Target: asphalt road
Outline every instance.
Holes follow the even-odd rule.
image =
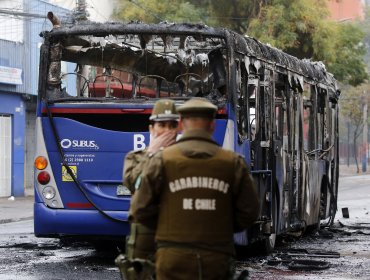
[[[370,202],[370,175],[360,175],[348,177],[340,177],[338,212],[335,220],[334,227],[324,229],[317,234],[305,236],[292,237],[281,240],[274,253],[267,257],[251,257],[237,262],[238,271],[246,270],[251,280],[261,279],[278,280],[290,279],[298,280],[303,279],[307,280],[336,279],[340,280],[359,279],[366,280],[370,279],[370,222],[369,218]],[[28,219],[15,222],[0,224],[0,280],[89,280],[93,279],[120,280],[118,269],[114,264],[114,259],[118,254],[117,250],[103,252],[95,250],[90,244],[78,242],[72,243],[62,243],[55,239],[37,238],[33,236],[33,219]],[[316,261],[317,266],[306,270],[296,270],[289,266],[289,262],[276,260],[285,260],[287,255],[292,258]],[[341,209],[347,207],[349,210],[349,218],[343,218]],[[317,257],[317,251],[328,254],[324,257]],[[327,267],[323,268],[324,263]]]
[[[370,175],[357,175],[357,176],[340,177],[338,201],[338,210],[333,227],[329,228],[323,228],[317,234],[285,238],[281,240],[274,253],[268,257],[253,257],[245,260],[238,263],[239,270],[247,269],[251,279],[255,280],[259,279],[280,280],[288,279],[295,280],[305,279],[306,280],[325,280],[329,279],[344,280],[357,279],[370,280],[370,209]],[[298,260],[298,265],[300,260],[309,260],[298,270],[291,262],[291,260]],[[342,212],[342,208],[348,208],[349,218],[343,218]],[[324,257],[319,257],[317,253],[327,255]],[[311,263],[310,267],[307,263]]]
[[[57,239],[39,238],[34,237],[33,230],[33,220],[22,221],[0,224],[0,280],[92,280],[96,279],[113,280],[120,280],[119,270],[114,264],[114,258],[118,255],[118,251],[98,252],[90,244],[78,242],[72,243],[65,243],[61,242]]]

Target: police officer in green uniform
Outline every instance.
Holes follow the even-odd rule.
[[[134,196],[135,188],[135,182],[140,182],[140,174],[149,158],[149,157],[157,152],[161,149],[175,143],[177,135],[179,116],[177,113],[174,101],[169,99],[160,99],[154,105],[150,119],[149,129],[151,137],[149,146],[146,149],[138,151],[133,151],[127,154],[124,161],[123,184],[128,187]],[[130,228],[131,232],[126,247],[126,257],[128,260],[141,259],[146,259],[153,260],[155,252],[154,233],[153,229],[148,228],[143,225],[136,222],[134,218],[130,218],[131,223]]]
[[[177,109],[180,114],[180,125],[183,129],[183,134],[178,142],[153,155],[144,168],[140,184],[131,203],[130,214],[133,219],[144,226],[156,230],[155,238],[157,245],[156,260],[156,280],[196,279],[232,279],[233,273],[231,266],[234,254],[233,233],[247,229],[259,216],[259,202],[257,192],[249,170],[243,158],[233,152],[225,150],[218,146],[211,136],[215,127],[216,106],[204,99],[198,98],[192,98]]]
[[[160,99],[155,104],[153,108],[152,113],[149,119],[150,121],[149,130],[151,138],[150,139],[149,147],[143,150],[133,151],[127,154],[124,161],[123,178],[124,178],[123,183],[133,194],[135,191],[135,183],[141,172],[143,167],[149,158],[149,155],[156,153],[157,151],[174,143],[176,140],[179,116],[177,113],[174,101],[169,99]]]

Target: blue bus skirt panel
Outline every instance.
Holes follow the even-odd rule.
[[[96,210],[79,210],[50,209],[43,203],[34,202],[34,221],[38,221],[34,223],[34,232],[36,237],[61,237],[66,235],[71,236],[85,236],[83,237],[94,236],[121,237],[129,234],[128,211],[105,211],[107,215],[123,221],[115,221],[106,217],[101,213]]]

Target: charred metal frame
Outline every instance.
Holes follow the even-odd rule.
[[[248,37],[235,39],[235,51],[236,61],[245,61],[245,67],[248,77],[244,78],[247,89],[244,100],[239,99],[239,109],[249,99],[247,103],[255,107],[256,120],[253,126],[253,120],[249,120],[250,129],[252,168],[257,174],[256,179],[259,183],[260,196],[264,204],[260,214],[265,214],[267,223],[271,222],[272,226],[270,232],[280,234],[319,226],[321,219],[328,219],[332,222],[337,209],[336,205],[338,188],[338,110],[337,103],[340,93],[335,78],[327,72],[323,63],[306,60],[300,60]],[[267,181],[268,171],[272,171],[272,186],[264,185]],[[306,121],[305,107],[311,109],[310,120]],[[273,221],[273,211],[278,211],[278,221]],[[261,233],[265,233],[265,226],[260,226]],[[277,206],[273,205],[275,197]]]
[[[48,50],[50,64],[43,71],[47,71],[48,80],[42,92],[54,98],[64,97],[59,93],[61,81],[61,68],[60,61],[63,60],[77,63],[79,65],[93,65],[103,67],[109,66],[110,69],[126,70],[136,74],[154,77],[164,81],[169,82],[180,84],[181,80],[192,78],[200,83],[201,90],[211,92],[211,88],[203,89],[211,77],[215,88],[221,87],[226,84],[227,72],[223,63],[225,52],[228,48],[225,43],[225,30],[215,29],[200,25],[176,24],[163,24],[153,25],[133,23],[124,24],[114,23],[101,24],[97,23],[86,24],[54,28],[49,32],[41,33],[45,41],[44,45]],[[177,51],[176,55],[170,52],[171,45],[176,45]],[[184,45],[190,42],[189,38],[193,38],[191,43],[196,45],[188,48]],[[124,42],[125,40],[131,38],[136,45]],[[203,47],[204,44],[204,55],[196,47]],[[200,52],[200,58],[195,55],[195,51]],[[159,53],[155,48],[163,48]],[[209,69],[210,73],[205,72],[205,67]],[[173,38],[177,36],[177,41]],[[204,56],[206,60],[201,60]]]

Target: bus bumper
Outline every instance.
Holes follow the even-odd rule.
[[[48,207],[43,203],[34,202],[34,232],[36,237],[55,237],[55,238],[67,236],[76,236],[87,237],[102,236],[108,239],[125,236],[129,234],[128,211],[106,211],[105,214],[122,221],[117,221],[109,218],[100,213],[96,210],[80,210],[52,209]]]

